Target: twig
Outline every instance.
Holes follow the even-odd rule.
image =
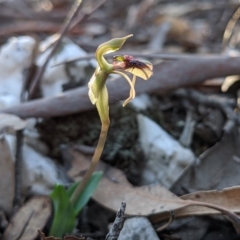
[[[167,228],[170,224],[174,221],[175,215],[174,211],[170,211],[170,217],[167,223],[156,229],[157,232],[160,232]]]
[[[238,8],[235,12],[232,17],[229,21],[226,27],[223,35],[222,46],[222,51],[224,51],[229,43],[233,30],[233,29],[235,26],[237,22],[240,17],[240,7],[238,7]]]
[[[217,96],[203,94],[195,90],[191,89],[178,89],[174,94],[174,95],[187,98],[196,102],[207,106],[212,107],[218,108],[223,112],[227,119],[227,121],[224,126],[223,130],[227,133],[230,133],[232,129],[235,125],[236,123],[239,124],[239,120],[237,115],[234,112],[234,107],[236,106],[236,102],[229,99]]]
[[[110,231],[107,235],[105,239],[106,240],[117,240],[125,222],[126,218],[124,214],[126,206],[126,203],[124,202],[122,202],[119,210],[116,215],[116,217],[114,221],[113,225]]]
[[[136,93],[140,94],[145,92],[150,93],[156,92],[159,94],[181,87],[197,85],[208,79],[240,74],[240,58],[226,57],[219,56],[219,57],[206,58],[200,57],[198,58],[184,59],[180,61],[167,62],[154,66],[154,74],[148,82],[139,80],[136,85]],[[5,109],[2,109],[0,112],[11,113],[23,118],[36,117],[48,117],[61,116],[89,110],[94,108],[89,99],[88,94],[88,87],[75,88],[77,89],[67,91],[55,97],[31,101],[20,105]],[[120,78],[113,81],[108,81],[107,86],[110,96],[110,103],[114,103],[127,98],[127,94],[129,91],[129,87],[124,79]]]
[[[51,33],[49,34],[55,33],[60,28],[61,24],[59,23],[48,22],[30,21],[23,21],[16,23],[12,24],[8,24],[0,27],[0,36],[7,36],[17,34],[36,33]],[[70,31],[71,35],[79,35],[83,33],[85,29],[81,28],[76,28]]]
[[[189,206],[201,206],[211,208],[221,212],[221,213],[229,218],[236,224],[239,226],[240,224],[240,218],[236,213],[232,212],[229,210],[225,208],[218,205],[213,204],[204,202],[201,202],[188,200],[186,201],[190,203],[189,205],[186,205],[186,207]]]
[[[21,130],[16,132],[16,148],[15,169],[15,193],[13,203],[13,208],[12,215],[16,214],[15,213],[22,204],[22,193],[21,191],[22,187],[22,183],[23,161],[22,150],[24,135],[23,130]],[[22,87],[21,92],[21,102],[25,102],[26,100],[26,92],[27,86],[30,80],[31,74],[35,65],[34,66],[35,58],[37,53],[38,45],[38,41],[36,41],[35,45],[32,52],[31,60],[31,64],[28,70],[25,74],[25,78],[24,78]]]
[[[134,52],[127,52],[128,55],[133,55],[131,56],[137,57],[151,59],[159,59],[172,61],[175,60],[194,59],[194,60],[203,57],[219,57],[219,55],[213,54],[198,55],[196,54],[178,54],[158,53],[142,53],[136,52],[132,51]],[[51,66],[51,67],[58,66],[64,64],[73,63],[79,61],[87,60],[95,58],[95,53],[90,53],[85,56],[80,57],[70,60],[62,62],[60,62],[56,64]],[[124,55],[127,53],[123,51],[118,51],[118,55]],[[106,58],[112,58],[112,57],[117,54],[111,54],[111,53],[107,55]]]
[[[75,28],[76,26],[76,25],[85,20],[90,16],[94,13],[92,12],[94,12],[106,2],[106,0],[104,0],[102,1],[95,6],[90,12],[86,13],[81,16],[78,17],[75,21],[76,22],[73,22],[70,28],[71,29]]]
[[[194,132],[195,128],[196,122],[193,117],[193,112],[189,110],[188,109],[185,122],[183,131],[182,132],[179,141],[184,147],[189,147],[191,145]]]
[[[44,72],[50,60],[56,52],[61,43],[62,39],[69,29],[71,25],[73,20],[76,16],[77,15],[81,5],[82,1],[83,0],[75,0],[75,1],[72,7],[65,20],[65,22],[63,25],[63,27],[58,39],[55,43],[52,49],[50,54],[48,56],[42,67],[38,70],[36,75],[34,79],[33,80],[29,93],[29,98],[33,98],[32,97],[34,94],[38,84],[43,75]]]
[[[22,200],[21,187],[22,178],[23,162],[22,150],[23,138],[23,134],[22,130],[16,132],[16,152],[15,171],[15,193],[13,203],[13,207],[12,216],[13,216],[21,205]]]
[[[106,0],[104,0],[101,2],[93,9],[90,12],[85,14],[81,16],[74,22],[73,22],[79,11],[82,0],[75,0],[75,1],[66,19],[61,32],[54,45],[51,51],[43,65],[38,71],[34,79],[31,87],[29,92],[29,96],[31,97],[33,96],[38,84],[42,77],[46,68],[47,67],[50,60],[56,52],[57,50],[60,45],[63,38],[69,30],[72,30],[79,23],[87,18],[95,11],[101,6],[104,4]]]

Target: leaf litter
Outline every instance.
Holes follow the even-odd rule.
[[[213,94],[222,95],[224,99],[235,100],[226,108],[220,104],[216,106],[209,106],[200,101],[194,102],[178,95],[159,97],[158,93],[152,99],[156,107],[152,110],[151,118],[184,145],[189,146],[199,157],[196,162],[184,168],[171,188],[167,189],[157,183],[151,186],[135,187],[127,181],[139,185],[143,166],[145,160],[138,143],[135,119],[127,130],[131,136],[130,128],[134,132],[132,137],[124,138],[121,127],[130,120],[126,118],[117,124],[110,141],[118,143],[114,146],[110,146],[108,152],[101,158],[115,167],[101,163],[100,168],[106,173],[92,199],[99,204],[116,212],[123,200],[127,203],[126,214],[133,216],[140,215],[147,216],[155,224],[163,223],[167,221],[171,222],[178,218],[186,218],[191,216],[212,215],[216,216],[208,221],[210,225],[202,226],[209,229],[218,214],[228,215],[239,234],[239,218],[233,213],[239,213],[238,203],[239,199],[239,156],[238,107],[237,103],[239,96],[238,85],[238,78],[235,77],[233,82],[223,77],[214,83],[210,80],[200,90],[206,99]],[[154,52],[161,50],[168,52],[179,53],[186,51],[195,51],[199,53],[217,53],[221,52],[219,37],[225,31],[229,30],[227,24],[230,18],[234,21],[236,2],[232,1],[227,5],[222,6],[207,2],[190,3],[186,1],[180,4],[174,2],[157,4],[157,1],[143,1],[138,4],[131,2],[118,2],[118,8],[106,2],[106,8],[98,10],[97,19],[101,15],[101,21],[92,20],[76,27],[70,34],[75,43],[84,47],[86,57],[88,50],[93,52],[97,46],[106,38],[108,33],[114,36],[121,35],[125,32],[134,31],[135,35],[134,42],[130,42],[129,49],[138,51],[147,48]],[[17,28],[7,25],[9,21],[3,22],[0,27],[2,37],[1,42],[5,41],[8,36],[28,32],[55,33],[62,22],[70,3],[51,1],[53,10],[50,17],[41,4],[42,10],[37,12],[29,5],[24,6],[23,11],[19,11],[17,16],[5,2],[1,7],[8,11],[2,11],[1,17],[19,21]],[[4,234],[4,239],[16,239],[10,234],[15,234],[20,239],[34,239],[37,235],[37,229],[43,229],[51,213],[49,198],[35,197],[23,206],[13,217]],[[73,144],[78,145],[81,137],[97,134],[97,126],[91,126],[95,129],[79,134],[79,128],[73,126],[70,135],[74,134],[73,138],[60,138],[61,128],[66,127],[63,132],[70,132],[66,122],[60,117],[64,124],[59,125],[51,119],[44,137],[48,135],[51,151],[43,153],[51,157],[55,156],[60,161],[64,159],[60,153],[64,154],[68,151],[61,144],[69,145]],[[14,193],[14,170],[13,155],[3,136],[1,140],[1,199],[1,207],[8,216],[11,212]],[[48,71],[48,76],[44,78],[44,86],[40,86],[47,96],[52,96],[63,88],[68,89],[81,85],[83,80],[79,78],[74,65],[61,67],[64,77],[58,76],[61,82],[53,82],[51,91],[48,87],[48,78],[51,74],[52,69]],[[13,115],[0,114],[0,129],[12,134],[12,130],[20,130],[26,128],[26,122]],[[73,179],[78,179],[89,165],[84,156],[71,150],[73,156],[73,163],[68,173]],[[237,35],[239,27],[235,21],[232,31],[231,39],[224,39],[224,52],[231,56],[239,56]],[[9,92],[0,95],[1,107],[16,106],[20,101],[21,88],[17,88],[15,84],[11,91],[17,91],[17,98]],[[39,19],[43,19],[41,14],[44,14],[44,25],[34,19],[27,24],[21,18],[21,14],[29,17],[33,16]],[[12,71],[8,76],[6,83],[10,80],[22,79],[22,69],[18,72]],[[22,45],[12,45],[13,49],[24,50],[29,64],[29,51],[31,43],[27,49]],[[219,93],[223,80],[228,86],[224,95]],[[45,181],[41,189],[52,188],[56,180],[50,183]],[[28,221],[31,217],[31,208],[38,213],[35,221]],[[50,135],[51,131],[54,125],[60,126],[57,130],[59,134]],[[117,20],[107,24],[103,24],[105,16]],[[94,138],[81,142],[93,146],[95,145]],[[40,231],[41,239],[57,239],[53,237],[47,237]],[[165,232],[160,238],[166,239],[172,235]],[[46,211],[41,211],[43,201],[48,206]],[[47,169],[38,176],[46,179]],[[168,85],[181,86],[168,79]],[[65,236],[65,239],[82,239],[72,236]],[[18,61],[17,55],[10,55],[14,61]],[[15,2],[17,8],[22,9],[21,3]],[[122,12],[126,12],[127,18],[122,19]],[[157,70],[153,76],[157,76],[162,73]],[[127,173],[127,177],[119,170],[115,166]],[[85,10],[95,4],[90,2]],[[81,38],[76,37],[76,33],[81,34]],[[121,28],[111,24],[120,24]],[[147,111],[139,113],[149,115]],[[162,64],[158,69],[165,69]],[[35,153],[32,158],[38,159]],[[200,74],[202,69],[195,71]],[[29,38],[32,44],[34,39]],[[70,41],[65,39],[64,44]],[[11,43],[16,43],[14,38]],[[21,63],[26,63],[20,58]],[[86,128],[82,124],[80,128]],[[49,110],[44,109],[45,113]]]
[[[240,187],[226,189],[221,192],[214,191],[206,192],[195,192],[194,194],[186,195],[180,198],[165,188],[159,185],[140,187],[134,187],[129,183],[124,175],[121,171],[102,163],[100,165],[100,169],[104,171],[104,177],[100,182],[99,186],[93,196],[93,199],[102,205],[115,211],[119,208],[119,203],[123,201],[128,203],[125,214],[134,216],[137,215],[148,216],[153,222],[162,221],[168,219],[172,210],[174,213],[175,217],[183,217],[197,215],[202,215],[217,214],[221,213],[228,216],[236,224],[240,225],[240,220],[236,214],[232,212],[240,213],[238,201],[240,197]],[[83,168],[78,166],[88,166],[89,160],[75,151],[76,152],[72,152],[73,156],[72,169],[81,169],[83,172]],[[76,172],[73,173],[70,168],[70,177],[79,176]],[[206,206],[203,211],[203,206]]]

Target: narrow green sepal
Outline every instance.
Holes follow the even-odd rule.
[[[113,68],[112,64],[109,64],[104,57],[104,55],[109,53],[114,52],[120,49],[128,38],[134,35],[132,35],[132,34],[122,38],[115,38],[108,41],[102,44],[97,48],[96,53],[96,58],[101,69],[102,69],[110,73],[113,69]]]

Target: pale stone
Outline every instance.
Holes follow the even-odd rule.
[[[147,218],[141,217],[133,217],[135,218],[130,218],[125,221],[124,226],[120,233],[118,240],[148,240],[146,239],[153,240],[160,240],[150,222]]]
[[[160,183],[169,189],[179,177],[187,166],[193,163],[195,159],[193,152],[189,149],[184,147],[164,130],[156,123],[147,117],[141,114],[139,114],[137,118],[138,119],[139,133],[140,143],[145,155],[145,165],[142,177],[142,184]],[[153,175],[155,176],[153,179]]]

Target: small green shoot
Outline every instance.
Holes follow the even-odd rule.
[[[71,203],[70,199],[73,193],[77,187],[80,183],[80,181],[73,183],[67,191],[64,186],[60,185],[56,185],[53,191],[50,196],[51,196],[53,202],[54,212],[54,218],[51,227],[49,235],[56,237],[63,237],[64,234],[73,232],[76,222],[77,217],[81,210],[85,206],[96,189],[101,178],[103,173],[101,172],[95,172],[91,177],[88,183],[85,187],[81,194],[78,196],[77,200],[74,205]]]

